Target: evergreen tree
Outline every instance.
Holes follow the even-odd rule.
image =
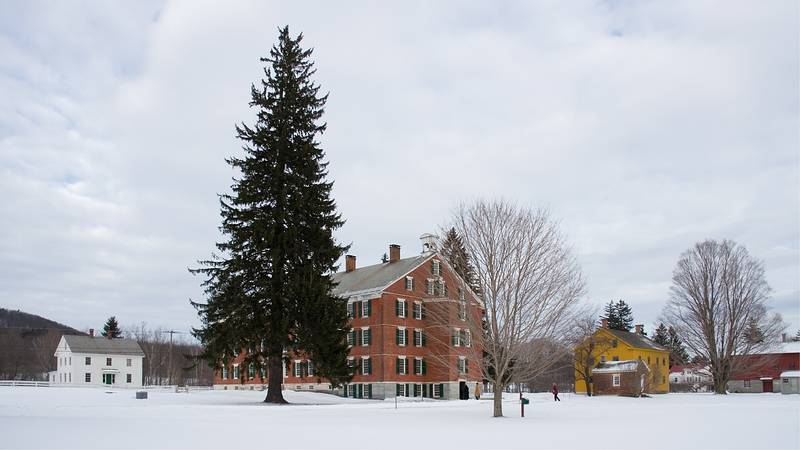
[[[747,327],[744,332],[744,337],[746,341],[752,344],[757,344],[763,342],[765,338],[763,333],[759,326],[757,321],[752,319],[748,321]]]
[[[611,329],[629,332],[633,329],[633,320],[632,311],[629,305],[622,300],[615,302],[612,300],[604,308],[605,317],[608,321],[608,326]]]
[[[312,360],[319,376],[328,378],[334,385],[349,381],[352,375],[348,366],[346,336],[350,329],[346,313],[346,300],[331,295],[336,262],[348,248],[335,243],[333,232],[344,224],[331,197],[332,182],[328,182],[324,153],[316,139],[327,127],[320,122],[327,97],[318,95],[319,87],[310,79],[314,72],[310,50],[301,49],[302,34],[293,39],[286,26],[279,30],[279,41],[265,58],[264,78],[251,88],[250,106],[256,110],[257,118],[253,125],[242,124],[236,127],[238,138],[243,141],[244,155],[226,160],[241,175],[233,180],[232,195],[220,195],[223,241],[216,245],[219,251],[191,272],[204,275],[206,303],[194,302],[203,326],[192,331],[205,347],[202,357],[218,368],[239,352],[245,352],[244,364],[259,370],[265,366],[268,373],[268,390],[265,402],[285,403],[281,391],[284,350],[302,354]]]
[[[440,245],[440,252],[446,259],[455,271],[476,294],[479,294],[480,289],[474,272],[474,268],[471,263],[462,239],[453,227],[446,234]]]
[[[661,322],[660,325],[656,328],[655,333],[652,340],[657,344],[665,348],[669,348],[670,338],[668,330],[666,326]]]
[[[684,365],[688,363],[690,359],[689,355],[684,346],[682,341],[673,327],[669,327],[668,334],[669,338],[668,347],[670,351],[670,367],[677,365]]]
[[[110,339],[119,338],[122,336],[122,332],[116,319],[115,316],[110,316],[104,325],[101,335]]]

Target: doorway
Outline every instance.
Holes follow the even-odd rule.
[[[468,400],[469,396],[469,390],[467,386],[466,381],[460,381],[459,384],[459,398],[462,400]]]
[[[770,380],[762,380],[763,392],[767,392],[772,393],[773,391],[773,380],[769,379]]]
[[[105,384],[110,385],[115,383],[115,374],[103,374],[103,384]]]

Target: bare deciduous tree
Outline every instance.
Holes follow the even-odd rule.
[[[544,352],[551,341],[562,338],[569,313],[584,291],[584,283],[577,263],[554,221],[546,210],[519,207],[500,200],[492,201],[479,201],[461,206],[455,216],[452,224],[460,236],[475,270],[475,277],[481,294],[483,317],[470,313],[468,322],[471,335],[480,341],[473,348],[483,353],[482,376],[495,386],[494,417],[502,416],[502,392],[508,383],[526,381],[551,365]]]
[[[785,327],[779,314],[769,314],[767,304],[770,289],[767,283],[762,263],[750,255],[746,248],[729,240],[721,241],[707,240],[696,244],[682,254],[673,273],[673,280],[670,299],[664,311],[664,319],[673,326],[684,342],[693,352],[706,358],[709,362],[714,381],[714,391],[719,394],[725,394],[727,383],[739,357],[751,354],[768,352],[778,341],[778,337]]]
[[[575,315],[572,319],[572,325],[570,329],[570,340],[574,348],[574,364],[576,381],[582,381],[586,384],[586,395],[591,397],[593,393],[592,376],[592,370],[599,364],[600,355],[613,347],[613,339],[604,333],[597,334],[599,318],[596,310],[587,310]]]

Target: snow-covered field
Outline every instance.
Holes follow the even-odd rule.
[[[150,392],[147,400],[135,400],[133,390],[108,393],[101,389],[0,387],[0,448],[438,448],[633,448],[800,448],[800,397],[775,394],[744,394],[720,396],[709,394],[670,394],[641,399],[614,397],[589,398],[563,393],[561,403],[553,403],[549,395],[533,394],[524,419],[519,417],[519,404],[510,395],[504,403],[506,418],[491,419],[492,400],[400,402],[396,410],[394,401],[344,399],[324,394],[285,392],[286,398],[295,404],[284,406],[262,404],[263,391],[217,391],[184,393]]]

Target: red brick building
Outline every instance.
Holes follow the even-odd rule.
[[[477,298],[440,254],[430,250],[433,242],[431,235],[423,235],[423,254],[401,259],[400,245],[389,246],[389,262],[358,268],[355,255],[346,255],[345,270],[334,275],[337,285],[334,294],[348,299],[348,312],[353,330],[348,337],[350,348],[349,362],[357,372],[350,384],[336,389],[336,393],[353,397],[382,399],[397,396],[458,399],[460,384],[466,384],[470,391],[480,379],[480,351],[470,329],[482,313]],[[326,380],[315,375],[313,361],[290,355],[284,369],[285,388],[297,390],[331,390]],[[266,384],[266,376],[240,368],[238,358],[215,376],[215,388],[253,388]]]

